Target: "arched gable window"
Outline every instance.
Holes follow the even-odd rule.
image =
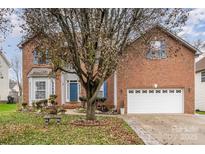
[[[165,42],[163,41],[151,41],[150,44],[149,50],[146,55],[147,58],[150,59],[162,59],[167,58],[167,54],[165,48]]]

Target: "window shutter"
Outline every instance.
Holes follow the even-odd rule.
[[[107,82],[106,80],[103,84],[103,90],[104,94],[103,94],[105,99],[106,97],[107,99]]]

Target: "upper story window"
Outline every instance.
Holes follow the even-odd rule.
[[[203,72],[201,72],[201,82],[205,82],[205,71]]]
[[[33,52],[33,64],[49,64],[48,51],[47,49],[46,52],[40,52],[35,49]]]
[[[165,49],[165,42],[163,41],[151,41],[150,44],[149,50],[146,55],[147,58],[150,59],[160,59],[167,58],[167,55]]]

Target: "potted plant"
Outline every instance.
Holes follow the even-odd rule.
[[[120,114],[124,115],[124,101],[122,101],[120,105]]]

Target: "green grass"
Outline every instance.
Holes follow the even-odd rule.
[[[205,114],[205,111],[196,111],[197,114]]]
[[[93,144],[121,144],[119,145],[126,144],[144,144],[142,141],[134,132],[123,120],[119,118],[109,117],[98,117],[99,120],[103,119],[105,120],[109,120],[109,124],[105,126],[94,126],[90,127],[80,126],[75,126],[69,123],[73,120],[85,118],[84,116],[65,115],[62,117],[62,121],[60,125],[57,125],[53,119],[47,128],[44,124],[43,117],[32,113],[27,113],[11,112],[7,114],[0,114],[0,144],[18,144],[22,145],[41,144],[45,145],[50,144],[75,144],[79,145],[84,144],[88,145]]]
[[[15,112],[16,110],[16,104],[0,104],[0,114],[3,112]]]

